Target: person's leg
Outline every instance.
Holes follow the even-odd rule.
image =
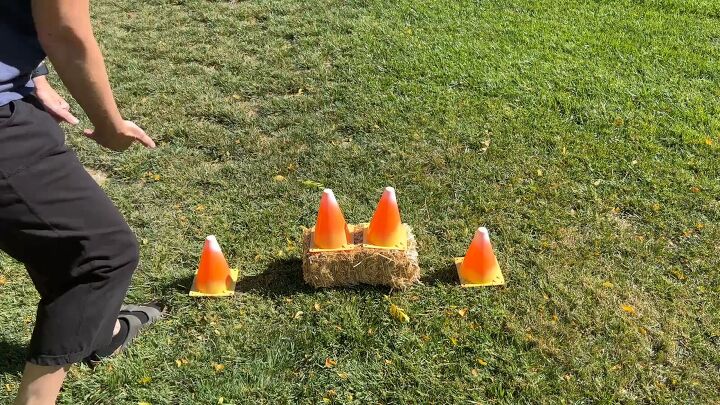
[[[20,391],[22,395],[40,393],[49,397],[57,396],[66,367],[84,359],[97,350],[107,348],[111,342],[119,311],[139,256],[136,238],[110,200],[86,172],[73,153],[66,149],[62,132],[50,116],[27,103],[17,102],[12,117],[0,120],[0,248],[25,265],[41,297],[38,307],[36,323],[28,353],[28,364]]]
[[[41,366],[30,363],[26,363],[20,388],[16,399],[13,405],[50,405],[55,404],[69,366]]]

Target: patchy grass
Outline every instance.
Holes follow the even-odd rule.
[[[170,318],[145,334],[128,354],[96,369],[73,368],[60,403],[223,403],[433,403],[602,402],[705,403],[717,401],[720,330],[718,269],[720,253],[720,119],[720,5],[710,0],[507,1],[463,0],[451,2],[395,0],[334,1],[95,1],[94,18],[124,114],[142,124],[161,146],[155,151],[134,150],[121,155],[104,152],[73,129],[68,136],[85,164],[108,175],[105,186],[143,242],[142,260],[128,300],[164,299],[173,309]],[[403,292],[364,288],[313,291],[302,283],[298,248],[301,226],[312,224],[320,193],[307,179],[334,188],[351,223],[369,219],[383,185],[397,187],[404,219],[415,227],[420,245],[424,284]],[[12,398],[19,382],[24,347],[30,336],[37,297],[21,266],[2,256],[0,295],[0,402]],[[204,236],[216,233],[231,264],[242,270],[239,293],[233,299],[197,300],[186,296]],[[452,257],[462,254],[478,225],[489,226],[509,286],[499,289],[459,289],[452,268]],[[411,321],[399,324],[388,312],[391,302],[407,311]]]

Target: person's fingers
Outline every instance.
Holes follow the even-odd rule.
[[[143,131],[141,131],[141,133],[136,136],[137,141],[146,147],[151,149],[156,147],[156,145],[154,141]]]
[[[53,112],[59,119],[68,123],[72,125],[75,125],[79,123],[79,121],[68,109],[58,108],[53,110]]]

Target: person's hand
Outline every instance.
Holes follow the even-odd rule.
[[[141,128],[131,121],[122,121],[116,125],[112,125],[108,128],[95,128],[94,130],[86,129],[83,133],[88,137],[94,140],[102,146],[117,151],[123,151],[129,147],[133,142],[137,142],[148,148],[155,148],[155,143]]]
[[[70,106],[50,85],[45,76],[38,76],[33,79],[36,91],[36,96],[49,114],[59,122],[66,122],[72,125],[78,124],[79,120],[70,113]]]

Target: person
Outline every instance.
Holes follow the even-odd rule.
[[[163,313],[158,305],[122,306],[131,278],[139,259],[137,240],[122,216],[110,200],[84,169],[74,152],[66,146],[64,133],[54,118],[77,124],[65,102],[42,78],[30,79],[34,71],[47,56],[70,93],[86,113],[94,128],[84,134],[106,148],[121,152],[136,142],[148,148],[155,148],[155,142],[135,123],[123,119],[114,100],[101,52],[94,36],[90,21],[89,0],[0,0],[0,249],[23,264],[40,296],[35,325],[29,345],[26,363],[15,404],[52,404],[56,401],[68,368],[81,361],[95,362],[125,349],[142,327],[156,321]]]

